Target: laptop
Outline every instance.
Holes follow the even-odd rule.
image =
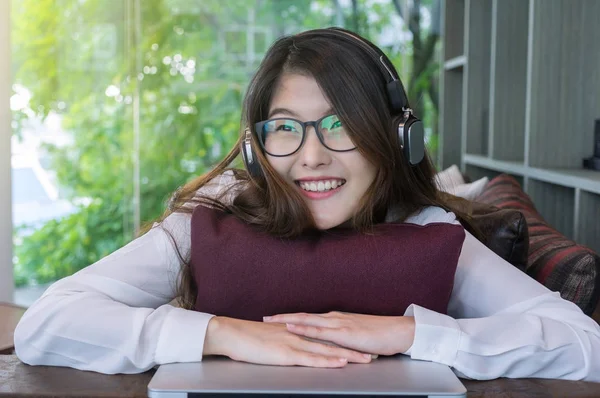
[[[308,398],[333,397],[339,398],[352,397],[383,396],[445,398],[466,397],[466,389],[449,367],[438,363],[414,360],[404,355],[380,357],[367,364],[348,364],[345,368],[330,369],[303,367],[269,366],[252,364],[235,361],[225,357],[207,357],[201,362],[168,364],[160,366],[148,385],[148,398],[228,398],[237,397],[296,398],[304,396]]]

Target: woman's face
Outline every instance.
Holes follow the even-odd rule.
[[[266,155],[271,165],[292,187],[300,192],[308,205],[319,229],[329,229],[340,225],[349,220],[358,209],[360,201],[375,178],[377,172],[375,166],[366,159],[357,149],[347,152],[336,152],[328,149],[320,143],[313,126],[307,126],[305,141],[299,151],[289,156],[281,157]],[[275,89],[269,111],[268,119],[288,117],[303,121],[315,121],[327,115],[335,113],[314,78],[297,74],[283,74]]]

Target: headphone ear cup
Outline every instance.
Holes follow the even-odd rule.
[[[423,160],[425,154],[424,127],[422,121],[411,115],[405,122],[402,128],[402,139],[404,155],[410,164],[414,166],[418,164]]]
[[[241,143],[241,151],[244,164],[246,169],[252,177],[258,177],[262,176],[262,170],[258,164],[256,155],[253,150],[251,144],[245,140]]]

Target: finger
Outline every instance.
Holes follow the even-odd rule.
[[[297,351],[297,358],[295,358],[294,364],[301,366],[313,367],[322,368],[340,368],[346,366],[349,361],[345,358],[333,357],[329,357],[321,355],[303,351]]]
[[[325,340],[337,344],[343,345],[342,342],[347,341],[350,333],[346,328],[335,328],[307,325],[288,323],[286,325],[287,330],[295,334],[320,340]]]
[[[335,327],[339,326],[339,320],[335,318],[328,318],[318,314],[297,313],[293,314],[281,314],[263,318],[264,322],[279,323],[301,324],[303,325],[323,327]]]
[[[328,357],[345,358],[350,362],[359,363],[367,363],[371,362],[372,356],[369,354],[362,353],[357,351],[341,347],[324,344],[315,342],[311,342],[307,340],[305,344],[301,347],[305,350],[312,353],[324,355]]]

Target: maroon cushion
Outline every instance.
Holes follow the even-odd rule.
[[[401,316],[410,304],[414,303],[445,314],[453,287],[455,271],[465,236],[463,226],[444,223],[437,223],[424,226],[402,223],[376,225],[373,235],[362,234],[349,229],[337,229],[326,231],[316,231],[297,239],[284,239],[271,236],[225,212],[198,206],[192,215],[191,234],[191,268],[198,291],[195,310],[217,315],[259,321],[263,316],[292,312],[322,313],[336,311],[389,316]]]
[[[562,297],[575,303],[588,315],[592,314],[597,304],[600,293],[600,257],[590,249],[574,242],[550,226],[537,211],[531,199],[521,188],[518,182],[511,176],[504,174],[496,177],[489,182],[476,200],[501,208],[519,209],[525,217],[529,234],[529,251],[526,272],[551,290],[560,292]]]

